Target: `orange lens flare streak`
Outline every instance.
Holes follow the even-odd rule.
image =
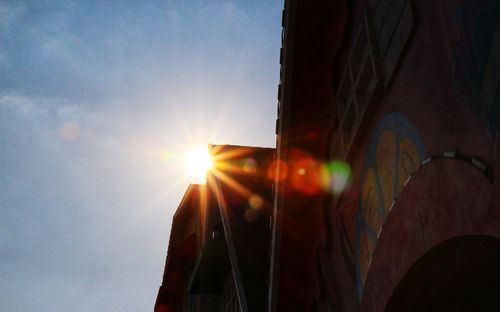
[[[242,173],[247,172],[242,166],[231,164],[227,162],[220,161],[214,163],[214,168],[218,168],[220,172],[221,171],[231,172],[238,173]]]
[[[206,219],[206,215],[208,203],[208,196],[207,189],[205,186],[201,186],[200,191],[200,200],[199,198],[200,208],[199,210],[200,214],[200,220],[204,220]],[[201,233],[205,233],[205,224],[204,222],[200,222],[201,229]],[[205,238],[203,234],[202,236],[202,246],[205,242],[204,241]]]
[[[218,178],[224,183],[230,187],[245,198],[249,198],[253,193],[248,189],[232,178],[216,168],[212,168],[211,172],[214,176]]]
[[[239,158],[244,155],[249,154],[251,153],[251,149],[243,147],[241,148],[236,149],[232,149],[228,151],[224,151],[220,153],[217,153],[223,148],[218,146],[214,146],[211,150],[210,152],[212,155],[214,162],[221,162],[225,160],[235,159]]]

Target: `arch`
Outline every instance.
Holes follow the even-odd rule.
[[[450,159],[441,159],[436,161],[429,162],[414,174],[412,179],[400,194],[396,203],[386,221],[380,234],[376,249],[373,254],[372,259],[360,303],[360,311],[380,312],[385,310],[388,302],[405,275],[415,263],[436,246],[451,239],[458,237],[475,235],[500,238],[500,215],[497,206],[493,201],[494,192],[490,181],[479,171],[473,166]]]
[[[482,235],[467,235],[453,238],[445,241],[432,248],[415,262],[400,281],[389,300],[385,312],[400,311],[500,311],[500,257],[500,239]]]

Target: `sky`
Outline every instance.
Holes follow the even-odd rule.
[[[0,311],[151,311],[161,282],[172,216],[189,182],[183,170],[182,154],[193,146],[211,143],[262,146],[275,146],[276,93],[279,76],[279,56],[282,0],[240,0],[86,1],[50,0],[18,1],[0,0]]]

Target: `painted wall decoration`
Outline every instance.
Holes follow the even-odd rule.
[[[452,80],[456,95],[469,110],[477,115],[479,119],[483,121],[493,135],[500,126],[500,22],[500,0],[458,0],[445,4],[454,6],[447,12],[454,12],[450,20],[450,34],[453,46],[453,58]]]
[[[408,118],[402,113],[392,113],[383,117],[374,131],[367,150],[365,164],[361,177],[361,184],[356,217],[355,263],[356,271],[356,282],[358,289],[358,294],[361,296],[373,252],[374,252],[380,230],[386,219],[395,200],[401,191],[407,178],[418,169],[426,155],[423,143],[416,128]]]

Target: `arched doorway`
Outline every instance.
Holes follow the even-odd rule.
[[[399,311],[500,311],[500,239],[487,236],[475,235],[467,235],[454,238],[443,242],[434,247],[413,264],[401,280],[390,298],[386,307],[386,312]]]

